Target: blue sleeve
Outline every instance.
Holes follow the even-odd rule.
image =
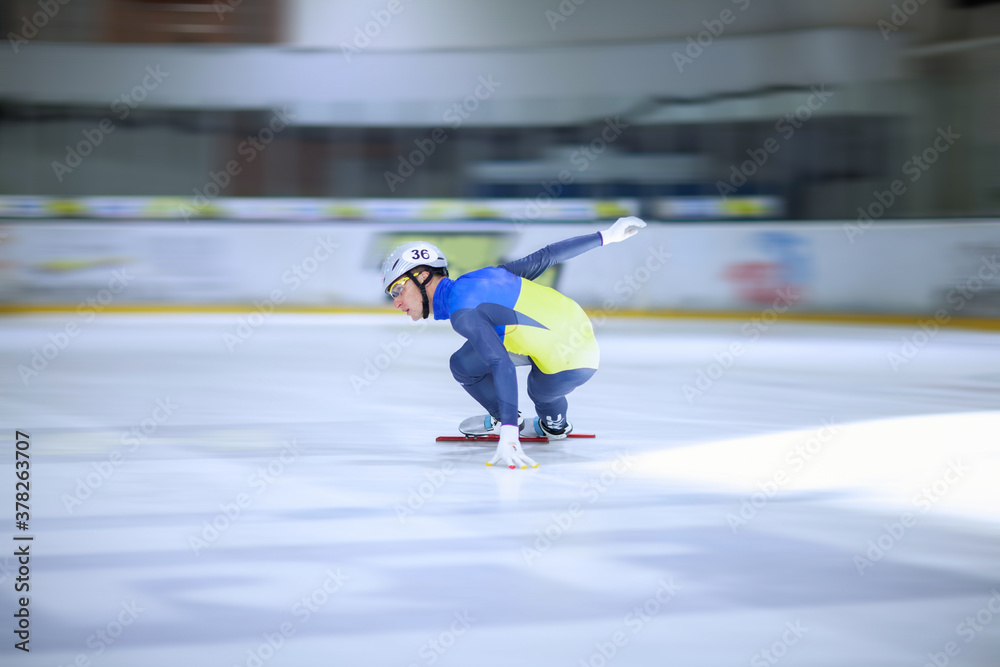
[[[523,258],[506,263],[500,266],[515,274],[529,280],[537,278],[547,269],[553,265],[572,258],[592,249],[599,247],[603,244],[603,239],[599,231],[592,234],[575,237],[551,244]]]
[[[485,312],[479,309],[465,308],[452,313],[450,318],[454,330],[470,341],[477,354],[489,367],[494,380],[500,413],[499,417],[502,424],[518,424],[518,412],[517,408],[518,394],[516,370],[507,350],[496,331],[493,323]]]

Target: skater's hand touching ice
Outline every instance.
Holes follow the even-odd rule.
[[[511,469],[519,468],[538,467],[537,463],[526,455],[520,446],[518,429],[517,425],[501,425],[499,433],[499,441],[494,458],[486,464],[492,467],[500,462]]]
[[[610,228],[601,232],[602,240],[602,245],[607,245],[611,243],[620,242],[637,233],[639,229],[645,227],[646,223],[638,217],[632,216],[620,217]]]

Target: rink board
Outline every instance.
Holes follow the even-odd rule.
[[[390,305],[379,286],[380,259],[399,242],[422,237],[438,244],[448,256],[453,276],[527,255],[550,242],[607,228],[607,223],[510,223],[481,221],[320,223],[218,221],[189,223],[58,221],[37,220],[3,225],[4,241],[0,246],[0,298],[8,309],[51,306],[104,308],[195,309],[378,309]],[[943,323],[955,318],[1000,318],[1000,266],[996,261],[1000,222],[951,220],[910,222],[716,223],[651,224],[630,241],[591,251],[550,270],[542,279],[596,313],[613,314],[626,311],[739,312],[774,314],[879,314],[932,317]]]

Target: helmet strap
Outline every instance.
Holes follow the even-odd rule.
[[[426,285],[429,284],[435,275],[448,276],[448,270],[444,267],[427,267],[419,271],[415,270],[411,270],[408,274],[420,291],[422,295],[423,305],[423,312],[422,319],[427,319],[430,313],[430,301],[426,289]],[[420,272],[428,271],[428,278],[421,283],[418,276]]]
[[[427,319],[430,313],[430,303],[426,289],[426,285],[433,279],[434,271],[428,271],[428,278],[422,282],[419,281],[419,272],[411,270],[410,275],[414,283],[420,290],[423,302],[423,310],[422,319]]]

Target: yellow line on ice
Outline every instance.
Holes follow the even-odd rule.
[[[917,326],[934,322],[938,326],[993,331],[1000,331],[1000,318],[951,317],[947,322],[940,323],[931,315],[860,313],[785,313],[778,314],[770,321],[824,324]],[[602,317],[623,318],[726,321],[749,322],[763,319],[763,311],[630,310],[618,310],[611,312],[601,309],[585,309],[592,319]],[[109,304],[99,312],[123,314],[210,314],[259,312],[253,304]],[[389,314],[398,312],[383,306],[276,306],[274,313],[303,314]],[[47,314],[73,313],[80,309],[94,314],[94,307],[77,304],[50,303],[46,304],[9,304],[0,304],[0,315]]]

